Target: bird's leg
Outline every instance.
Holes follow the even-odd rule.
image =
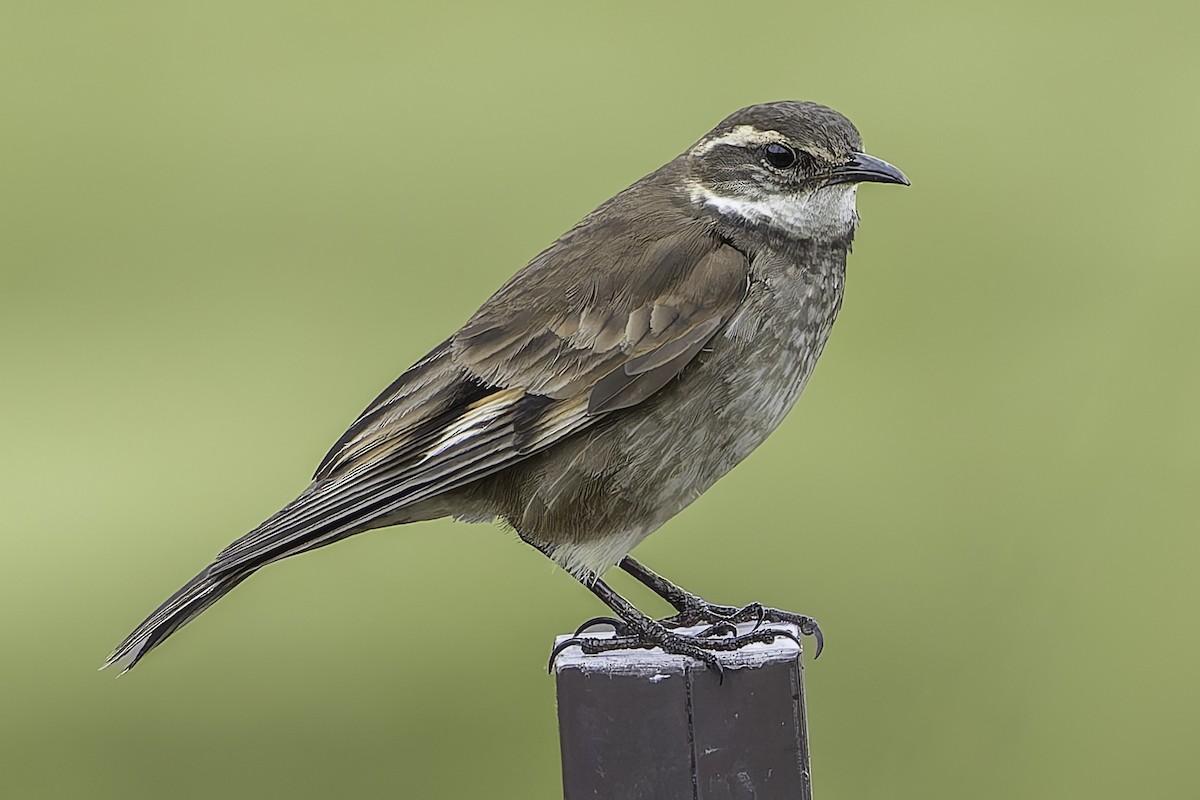
[[[672,583],[627,555],[618,565],[621,569],[644,585],[672,606],[678,612],[674,617],[666,618],[663,622],[674,627],[686,627],[705,622],[714,622],[728,619],[741,610],[733,607],[714,605]]]
[[[691,635],[678,633],[644,614],[618,594],[599,578],[590,582],[581,581],[619,617],[622,623],[614,637],[598,638],[576,635],[559,642],[550,655],[550,667],[561,652],[571,646],[579,646],[585,654],[591,655],[620,650],[661,648],[666,653],[689,656],[701,662],[720,676],[723,671],[713,651],[734,651],[748,644],[770,642],[780,637],[795,638],[789,631],[774,629],[757,629],[745,634],[737,635],[736,628],[726,621],[717,622],[707,630]],[[722,636],[727,632],[735,635]]]
[[[823,635],[816,620],[808,616],[763,606],[759,603],[751,603],[741,608],[710,603],[674,584],[627,555],[619,564],[620,568],[657,594],[676,609],[677,614],[659,621],[669,628],[688,627],[704,623],[712,625],[735,625],[742,622],[755,621],[758,625],[763,622],[788,623],[794,624],[806,635],[813,635],[817,642],[814,659],[819,655],[823,647]]]

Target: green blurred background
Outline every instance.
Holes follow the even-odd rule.
[[[0,429],[4,532],[0,569],[0,795],[17,798],[393,797],[552,798],[560,793],[553,687],[543,668],[551,637],[603,609],[543,558],[494,527],[433,523],[369,535],[264,571],[121,680],[94,668],[133,625],[223,546],[295,495],[329,444],[378,390],[461,322],[501,281],[598,203],[682,150],[730,111],[753,102],[793,97],[830,103],[859,124],[870,152],[904,168],[912,188],[865,187],[846,307],[818,372],[789,422],[758,453],[637,551],[653,567],[717,601],[762,601],[818,615],[828,632],[828,651],[807,673],[818,797],[1198,797],[1197,489],[1200,472],[1200,233],[1197,3],[1171,3],[574,4],[5,2],[0,13]],[[649,611],[666,610],[617,579]]]

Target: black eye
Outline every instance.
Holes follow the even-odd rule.
[[[769,143],[764,149],[764,156],[767,162],[772,166],[779,169],[786,169],[792,167],[796,162],[797,158],[796,154],[791,148],[779,143]]]

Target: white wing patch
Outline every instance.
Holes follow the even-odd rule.
[[[521,389],[509,389],[488,396],[471,405],[465,413],[444,429],[438,439],[425,453],[422,459],[422,463],[466,441],[487,429],[489,423],[494,420],[523,397],[526,393]]]

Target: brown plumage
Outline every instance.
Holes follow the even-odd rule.
[[[416,363],[372,402],[322,460],[311,484],[300,496],[222,552],[123,641],[109,661],[130,667],[163,639],[265,564],[377,527],[452,515],[467,520],[502,519],[597,592],[598,576],[760,444],[796,400],[819,355],[842,300],[845,259],[854,230],[853,189],[859,181],[902,182],[903,176],[885,163],[861,155],[857,131],[838,113],[812,103],[775,103],[741,110],[671,162],[608,201],[542,252],[484,303],[462,328]]]

